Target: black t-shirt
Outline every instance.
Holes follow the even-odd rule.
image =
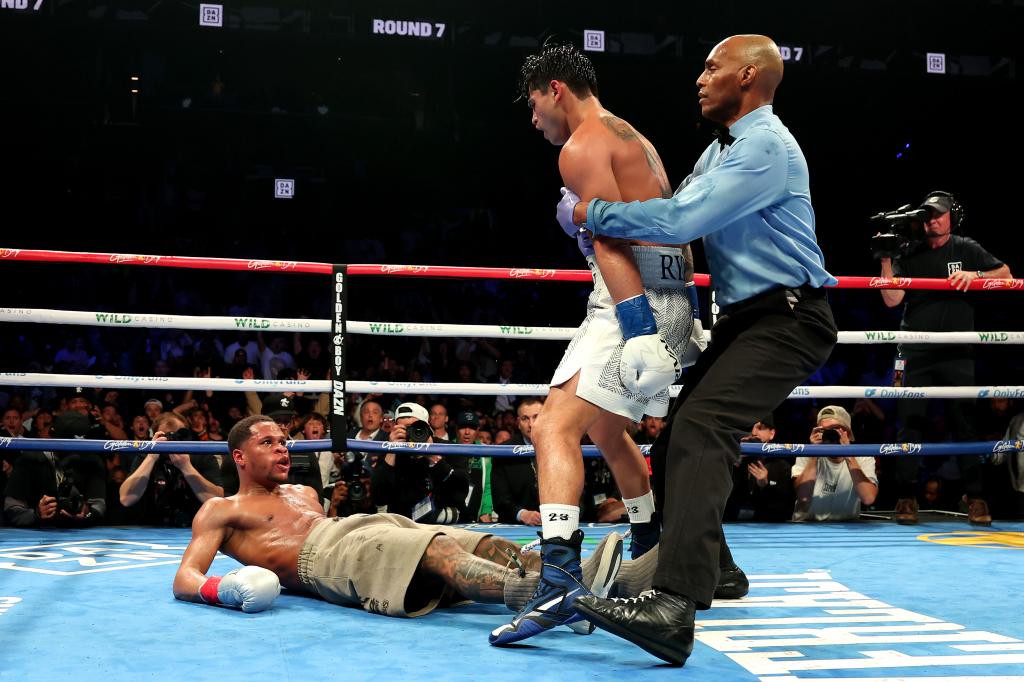
[[[201,505],[182,473],[165,455],[152,468],[145,492],[136,504],[129,508],[126,515],[132,522],[141,524],[180,527],[189,527]],[[193,454],[189,456],[192,465],[201,476],[214,485],[223,486],[216,458],[208,454]],[[135,472],[147,455],[139,454],[133,459],[129,473]]]
[[[971,272],[1000,268],[1003,264],[972,239],[953,234],[944,246],[933,250],[925,244],[909,255],[893,260],[893,273],[899,277],[922,278],[946,278],[960,270]],[[970,293],[951,290],[906,290],[904,300],[905,305],[901,329],[908,331],[974,331],[974,311]],[[904,353],[935,351],[947,351],[959,346],[903,344],[901,348]]]
[[[395,466],[389,466],[382,455],[374,467],[371,484],[374,503],[379,506],[387,506],[389,512],[413,518],[414,508],[429,496],[434,509],[431,515],[415,519],[421,523],[435,523],[437,514],[443,509],[450,508],[457,510],[459,521],[475,521],[467,512],[466,504],[470,485],[469,480],[468,457],[454,457],[443,459],[431,467],[428,459],[411,453],[400,452],[397,456]]]

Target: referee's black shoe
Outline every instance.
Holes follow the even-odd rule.
[[[735,565],[720,568],[720,577],[715,589],[714,596],[715,599],[738,599],[744,597],[749,591],[749,582],[747,577],[740,567]]]
[[[600,627],[633,643],[655,656],[675,666],[682,666],[692,651],[694,640],[695,605],[693,601],[683,596],[653,589],[641,593],[638,597],[630,598],[601,599],[590,595],[578,598],[575,606],[583,617]]]

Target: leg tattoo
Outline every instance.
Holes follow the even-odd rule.
[[[507,581],[518,577],[516,573],[497,564],[465,551],[457,542],[443,535],[434,538],[428,546],[420,565],[421,570],[440,577],[450,586],[464,596],[475,601],[485,603],[504,603],[504,588]]]
[[[518,557],[518,561],[528,571],[535,571],[539,572],[542,564],[539,552],[532,551],[522,555],[520,545],[496,536],[491,535],[484,538],[478,545],[474,553],[477,556],[503,566],[510,567],[510,553]]]

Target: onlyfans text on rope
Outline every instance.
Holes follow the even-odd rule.
[[[186,390],[326,392],[332,389],[332,382],[324,380],[261,380],[89,375],[5,372],[0,374],[0,386],[35,386],[173,390]],[[1024,398],[1024,386],[874,387],[838,386],[798,386],[789,394],[790,399],[846,399],[869,398],[919,399],[930,398]],[[344,381],[346,391],[358,393],[445,395],[476,395],[539,396],[548,394],[549,384],[504,384],[359,381]],[[669,392],[674,398],[683,389],[681,385],[670,386]]]

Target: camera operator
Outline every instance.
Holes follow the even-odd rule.
[[[859,518],[861,504],[871,505],[877,496],[878,489],[874,457],[798,457],[792,471],[796,493],[796,503],[793,515],[793,521],[818,520],[855,520]],[[849,445],[854,439],[848,410],[839,406],[830,405],[821,409],[817,416],[817,424],[810,434],[810,443],[815,444]]]
[[[974,240],[955,233],[963,221],[963,209],[951,194],[936,191],[928,195],[918,210],[907,214],[919,214],[923,224],[921,239],[908,239],[896,250],[876,249],[883,277],[944,278],[949,281],[949,291],[884,289],[880,292],[888,308],[905,303],[900,329],[910,331],[974,331],[974,311],[968,297],[963,294],[976,278],[1012,278],[1009,267],[989,253]],[[974,384],[974,361],[970,345],[902,344],[900,348],[903,364],[903,386],[969,386]],[[917,523],[918,513],[917,497],[920,457],[906,456],[895,460],[898,503],[894,520],[903,524]],[[977,456],[959,456],[957,460],[968,498],[968,517],[972,524],[989,524],[991,520],[987,505],[982,499],[981,458]],[[907,399],[898,402],[897,412],[901,423],[900,442],[924,442],[928,399]],[[970,414],[973,400],[946,401],[947,419],[955,441],[976,441]],[[901,220],[890,226],[894,232],[909,236],[914,224]]]
[[[469,478],[468,463],[465,457],[455,458],[455,467],[438,455],[418,455],[408,450],[398,454],[391,452],[378,459],[373,471],[372,484],[376,509],[406,516],[417,522],[432,524],[451,524],[469,521],[466,503],[469,492]],[[408,402],[399,405],[395,412],[395,425],[389,435],[389,442],[433,443],[428,411],[419,404]]]
[[[777,522],[788,521],[792,515],[794,495],[791,473],[793,458],[773,457],[762,457],[742,455],[733,468],[733,489],[727,502],[724,517],[725,521],[760,521]],[[753,425],[750,434],[741,438],[741,442],[768,443],[774,440],[776,431],[773,414],[769,413]]]
[[[211,454],[170,454],[148,453],[136,455],[129,469],[130,474],[119,487],[119,498],[122,505],[133,510],[127,516],[132,522],[148,525],[188,527],[201,506],[207,499],[224,496],[217,459]],[[173,441],[192,441],[194,436],[185,419],[174,413],[163,413],[154,422],[154,442]]]

